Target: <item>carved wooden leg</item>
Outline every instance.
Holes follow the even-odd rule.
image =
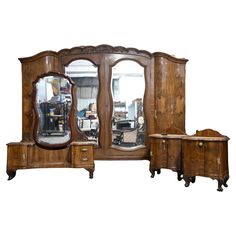
[[[154,178],[155,174],[155,170],[151,169],[150,168],[151,176],[149,177]]]
[[[227,182],[229,178],[229,175],[228,175],[224,178],[223,185],[226,187],[228,187]]]
[[[196,177],[195,176],[191,176],[190,179],[191,182],[194,183],[195,183]]]
[[[16,174],[16,171],[14,170],[7,170],[8,180],[10,180],[14,178]]]
[[[183,172],[181,171],[177,171],[177,177],[178,181],[181,181],[183,178]]]
[[[159,174],[161,173],[161,169],[157,169],[156,171],[158,175]]]
[[[217,191],[218,191],[222,192],[223,190],[222,186],[223,182],[224,181],[220,179],[216,180],[218,181],[218,187]]]
[[[89,173],[89,178],[92,179],[93,177],[94,169],[90,168],[86,168],[86,169]]]
[[[191,181],[190,180],[191,177],[184,175],[183,178],[185,182],[185,187],[189,187]]]

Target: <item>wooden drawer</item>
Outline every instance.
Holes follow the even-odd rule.
[[[87,167],[92,166],[94,165],[93,152],[93,146],[91,145],[72,145],[71,147],[72,163],[73,167]]]
[[[8,156],[7,160],[8,168],[13,169],[18,168],[22,168],[27,166],[27,164],[28,154],[27,156],[28,150],[27,145],[22,144],[18,143],[19,144],[15,143],[17,144],[8,144],[7,156]]]

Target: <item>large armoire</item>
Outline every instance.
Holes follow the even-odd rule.
[[[152,53],[134,48],[114,47],[107,45],[101,45],[96,47],[90,46],[82,46],[69,49],[63,49],[58,52],[50,51],[41,52],[33,56],[19,59],[22,65],[22,141],[8,144],[8,150],[7,173],[10,179],[14,178],[17,169],[35,168],[66,167],[83,168],[89,171],[90,178],[92,178],[95,166],[93,160],[148,160],[152,158],[151,142],[153,134],[159,134],[186,135],[185,130],[185,68],[187,60],[178,58],[161,52]],[[156,169],[151,165],[150,170],[153,175]],[[178,171],[180,176],[183,171]]]

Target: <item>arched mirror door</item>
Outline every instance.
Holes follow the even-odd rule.
[[[131,148],[134,147],[142,147],[145,143],[144,137],[145,127],[145,121],[143,107],[143,100],[145,88],[144,67],[134,61],[128,60],[124,60],[119,62],[114,66],[112,67],[112,71],[111,88],[113,100],[112,127],[112,146],[115,147]]]
[[[36,122],[34,135],[36,140],[38,144],[49,147],[55,147],[62,146],[69,142],[71,137],[71,133],[69,121],[69,116],[71,111],[72,97],[72,84],[69,79],[69,78],[57,73],[49,73],[40,77],[34,82],[35,100],[35,104]]]
[[[98,145],[99,129],[99,119],[97,113],[97,99],[99,87],[98,74],[98,67],[89,60],[80,59],[72,61],[69,65],[65,67],[65,72],[72,80],[75,84],[77,89],[77,119],[78,127],[82,133],[86,136],[87,140],[96,142]]]

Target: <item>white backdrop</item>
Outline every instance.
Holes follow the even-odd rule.
[[[59,1],[42,0],[38,1],[12,0],[0,2],[0,44],[1,86],[0,99],[1,103],[0,128],[1,132],[0,149],[0,235],[83,235],[181,235],[235,235],[235,192],[236,169],[235,132],[235,63],[236,43],[235,30],[236,14],[233,0],[192,1],[188,0],[173,1],[165,0],[128,1],[130,0],[108,1],[75,0]],[[230,180],[228,181],[229,187],[221,193],[216,191],[217,182],[207,178],[197,178],[196,183],[188,188],[184,188],[184,181],[178,182],[175,173],[164,169],[162,174],[151,180],[147,161],[96,161],[95,179],[89,180],[87,171],[80,169],[46,169],[18,171],[16,178],[9,182],[5,173],[6,159],[6,142],[21,140],[21,66],[17,58],[31,56],[44,50],[57,50],[83,45],[108,44],[117,46],[134,47],[152,52],[160,51],[188,59],[186,81],[186,128],[188,134],[193,134],[196,129],[213,128],[230,137],[229,148]]]

